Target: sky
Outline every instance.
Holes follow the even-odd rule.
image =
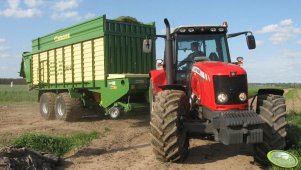
[[[114,19],[120,16],[131,16],[144,23],[155,22],[156,24],[157,34],[164,34],[164,18],[168,18],[173,28],[182,25],[221,25],[224,21],[228,21],[228,29],[229,33],[245,31],[252,31],[256,39],[257,47],[255,50],[248,50],[245,38],[245,36],[242,36],[229,39],[229,45],[231,58],[233,62],[238,57],[244,57],[244,67],[248,74],[249,83],[301,83],[301,17],[300,13],[301,1],[297,0],[261,0],[243,1],[232,0],[222,1],[192,0],[91,0],[0,0],[0,78],[18,78],[20,67],[21,58],[24,51],[31,51],[31,41],[36,38],[55,31],[84,21],[88,19],[106,14],[106,18]],[[163,58],[164,44],[164,40],[158,39],[156,43],[156,48],[157,58]]]

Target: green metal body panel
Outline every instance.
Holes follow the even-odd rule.
[[[32,67],[31,61],[32,59],[32,54],[28,53],[24,53],[23,55],[22,62],[23,66],[22,64],[21,69],[24,69],[19,71],[22,72],[22,70],[25,77],[26,82],[28,83],[32,82],[32,71],[31,73]]]
[[[154,53],[146,54],[148,53],[143,53],[142,48],[142,43],[146,36],[152,35],[152,36],[156,35],[155,29],[149,29],[152,28],[148,25],[139,25],[135,24],[121,23],[111,20],[107,20],[106,24],[105,35],[105,44],[106,44],[105,48],[106,56],[111,59],[106,61],[108,65],[107,70],[107,74],[122,73],[141,73],[148,74],[150,70],[154,68],[154,64],[155,60]]]
[[[37,38],[32,41],[32,53],[35,53],[52,49],[68,45],[87,40],[99,37],[102,37],[104,34],[105,16],[101,16],[103,17],[98,17],[76,25],[67,28],[61,29],[53,33],[40,37]]]
[[[149,77],[139,77],[138,74],[148,74],[149,70],[154,69],[155,65],[155,48],[151,54],[146,54],[142,52],[142,47],[143,39],[148,36],[152,36],[156,35],[154,23],[150,24],[135,24],[127,23],[106,19],[105,15],[70,27],[62,29],[50,34],[37,38],[32,41],[32,53],[23,53],[23,69],[27,83],[31,85],[35,89],[40,91],[40,94],[47,91],[53,91],[59,93],[62,91],[87,92],[95,92],[101,95],[100,105],[107,108],[117,102],[125,95],[143,95],[148,89]],[[54,50],[54,56],[57,49],[71,45],[71,65],[72,75],[77,71],[74,66],[73,44],[81,43],[88,40],[92,40],[103,37],[104,49],[104,79],[98,80],[93,74],[93,80],[89,81],[84,81],[76,82],[73,77],[71,82],[65,82],[65,76],[67,69],[63,59],[62,66],[62,70],[57,69],[58,63],[49,61],[49,56],[50,50]],[[38,85],[33,85],[33,63],[32,59],[33,55],[38,55],[39,69],[39,81]],[[55,75],[55,83],[50,83],[49,75],[57,74],[59,71],[63,73],[64,82],[58,83]],[[107,79],[110,74],[137,74],[137,77],[134,76],[114,79]],[[46,60],[40,60],[40,53],[47,52]],[[44,75],[42,66],[48,70],[48,78],[40,75]],[[82,51],[80,60],[83,63],[85,59]],[[93,70],[97,69],[94,62],[92,64]]]

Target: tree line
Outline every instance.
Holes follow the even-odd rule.
[[[26,85],[26,83],[25,79],[19,78],[0,78],[0,84],[11,84],[12,81],[14,85]]]

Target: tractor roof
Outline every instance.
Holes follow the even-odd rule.
[[[227,31],[227,26],[225,25],[190,25],[186,26],[180,26],[173,29],[172,33],[178,33],[182,34],[189,33],[226,33]]]

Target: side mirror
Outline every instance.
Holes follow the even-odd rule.
[[[250,49],[255,49],[256,47],[256,43],[255,39],[253,35],[247,35],[246,38],[247,44],[249,49],[252,50]]]
[[[143,52],[146,53],[151,53],[152,49],[152,40],[150,39],[144,39],[143,44]]]

